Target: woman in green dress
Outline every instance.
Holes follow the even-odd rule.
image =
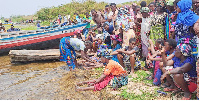
[[[165,37],[165,18],[167,14],[168,13],[164,12],[163,7],[159,4],[161,3],[157,3],[156,7],[156,11],[154,15],[153,15],[151,19],[151,24],[150,22],[151,26],[150,35],[150,40],[151,38],[154,44],[155,44],[156,40],[159,38],[160,38],[164,39]]]

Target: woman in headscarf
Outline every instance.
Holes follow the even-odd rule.
[[[151,23],[150,38],[150,40],[151,38],[153,42],[155,45],[155,41],[159,38],[160,38],[164,39],[165,37],[165,25],[166,23],[165,18],[167,14],[167,13],[163,11],[163,8],[160,3],[157,3],[156,6],[156,11],[152,18]]]
[[[184,98],[183,96],[182,100],[190,100],[191,98],[191,93],[195,91],[197,88],[197,81],[196,64],[195,59],[191,56],[192,50],[192,45],[191,41],[188,40],[184,38],[179,40],[179,43],[176,49],[175,56],[172,60],[168,60],[167,62],[167,57],[166,59],[164,48],[163,48],[161,52],[162,56],[162,59],[164,67],[166,66],[167,73],[166,71],[162,76],[161,79],[162,82],[165,79],[163,78],[167,78],[167,80],[171,85],[171,86],[164,89],[164,91],[173,91],[179,89],[177,88],[181,88],[184,92]],[[167,67],[168,66],[172,66],[171,68]]]
[[[81,53],[81,58],[82,58],[87,61],[90,62],[95,63],[95,61],[91,60],[87,54],[88,53],[86,53],[88,49],[91,49],[92,45],[93,44],[89,41],[86,41],[85,43],[81,40],[77,38],[63,37],[60,41],[60,46],[59,44],[60,52],[60,61],[65,61],[69,67],[71,71],[75,69],[75,67],[77,67],[76,53],[75,50],[78,51],[82,52]]]
[[[104,63],[105,67],[104,73],[97,79],[86,81],[80,82],[76,84],[76,91],[83,91],[90,90],[99,91],[106,87],[112,79],[112,83],[110,83],[113,89],[117,89],[122,87],[123,86],[128,84],[128,76],[127,72],[120,64],[113,60],[111,60],[112,56],[110,54],[111,50],[110,52],[106,47],[106,49],[100,50],[97,56],[101,58],[101,62]],[[84,84],[88,84],[88,86],[86,87],[79,87]]]
[[[176,41],[177,41],[182,38],[190,38],[191,40],[195,40],[194,35],[195,37],[195,35],[192,29],[194,28],[192,28],[195,23],[197,23],[197,22],[199,18],[199,16],[197,15],[192,11],[190,9],[192,5],[192,0],[182,0],[178,2],[177,5],[177,9],[178,15],[176,20],[175,31],[175,37]]]

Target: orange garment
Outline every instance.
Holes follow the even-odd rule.
[[[126,70],[124,70],[124,68],[117,62],[113,60],[109,60],[109,62],[105,68],[104,73],[106,75],[107,75],[111,74],[115,76],[124,74],[125,72],[126,74]]]

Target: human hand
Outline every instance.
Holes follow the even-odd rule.
[[[124,49],[120,49],[116,50],[117,52],[121,53],[123,50]]]
[[[165,48],[163,46],[161,52],[162,53],[164,53],[165,52]]]
[[[198,36],[199,32],[199,21],[197,21],[194,25],[193,30],[194,28],[195,34],[197,34]]]
[[[161,77],[160,81],[161,79],[161,83],[163,83],[165,78],[166,78],[167,74],[167,72],[165,72]]]
[[[151,56],[149,56],[149,60],[153,60],[153,57]]]
[[[149,38],[149,42],[152,46],[153,42],[151,39],[150,40]]]

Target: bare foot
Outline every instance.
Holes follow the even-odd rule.
[[[90,68],[83,66],[84,69],[87,70]]]
[[[79,86],[83,84],[82,82],[78,82],[78,84],[77,82],[75,86]]]
[[[76,85],[75,86],[75,91],[78,92],[76,91],[81,91],[81,87],[80,87]]]

